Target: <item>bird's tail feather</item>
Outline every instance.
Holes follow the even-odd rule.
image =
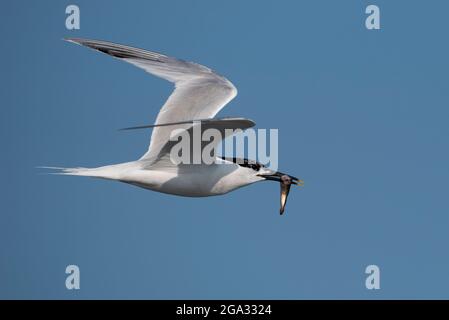
[[[54,170],[53,172],[47,172],[48,174],[61,175],[83,176],[105,178],[105,174],[104,170],[99,170],[102,168],[87,168],[81,167],[69,168],[57,167],[41,166],[37,168],[43,169],[47,169]]]
[[[133,161],[132,162],[124,163],[93,168],[77,167],[73,168],[53,167],[39,167],[37,168],[55,170],[52,172],[47,172],[50,174],[62,175],[81,176],[93,177],[106,179],[119,180],[123,178],[123,173],[132,170],[141,168],[141,164],[137,162]]]

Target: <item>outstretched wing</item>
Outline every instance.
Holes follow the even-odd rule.
[[[65,40],[89,47],[130,63],[154,75],[167,80],[175,84],[175,89],[170,96],[158,114],[155,124],[173,123],[191,120],[212,118],[230,101],[237,95],[237,90],[229,80],[215,73],[210,69],[202,65],[173,58],[157,53],[109,42],[84,39],[73,38]],[[154,161],[160,156],[160,152],[167,142],[174,127],[170,126],[161,126],[153,128],[149,149],[140,160]],[[188,125],[182,124],[177,128],[188,128]]]

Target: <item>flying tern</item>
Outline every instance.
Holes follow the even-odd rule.
[[[202,132],[208,129],[215,129],[222,133],[222,139],[226,138],[227,129],[237,129],[244,130],[255,125],[253,121],[243,118],[213,118],[221,109],[237,95],[237,90],[230,81],[206,67],[192,62],[188,62],[158,53],[104,41],[74,38],[67,39],[67,41],[94,49],[136,66],[151,74],[174,83],[175,88],[159,112],[154,125],[129,128],[125,129],[153,128],[150,144],[147,152],[139,160],[94,168],[54,168],[60,170],[59,174],[92,177],[115,180],[158,192],[189,197],[201,197],[222,195],[242,187],[261,181],[278,181],[281,187],[280,212],[281,216],[284,211],[291,184],[302,185],[302,180],[286,174],[272,170],[258,162],[246,159],[215,156],[215,161],[211,164],[174,164],[169,155],[174,143],[169,137],[175,128],[191,132],[200,123]],[[212,141],[217,145],[221,141]]]

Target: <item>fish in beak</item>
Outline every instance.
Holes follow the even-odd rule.
[[[295,177],[279,172],[275,172],[268,174],[260,174],[260,176],[268,180],[280,182],[280,214],[281,216],[284,212],[290,190],[292,184],[300,186],[304,185],[303,181]]]

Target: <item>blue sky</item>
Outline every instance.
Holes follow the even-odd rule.
[[[86,298],[191,299],[238,298],[266,299],[353,298],[367,299],[414,298],[449,298],[449,205],[448,198],[449,164],[449,101],[447,23],[447,1],[375,1],[369,1],[44,1],[12,1],[2,4],[0,27],[2,39],[0,129],[1,156],[0,273],[0,298]],[[60,40],[64,37],[82,37],[107,40],[153,50],[209,66],[233,81],[240,93],[218,116],[242,116],[255,120],[258,128],[279,128],[279,169],[306,180],[305,188],[292,190],[285,216],[278,216],[279,185],[262,182],[221,197],[194,199],[159,194],[123,184],[86,178],[49,176],[34,167],[43,165],[91,167],[134,160],[146,151],[150,132],[117,132],[118,128],[152,122],[172,88],[169,83],[108,57]],[[74,3],[81,8],[81,30],[71,32],[65,28],[65,6]],[[381,7],[381,30],[369,31],[365,28],[365,7],[371,3]],[[65,288],[65,266],[76,263],[81,269],[81,290],[70,291]],[[381,290],[370,291],[365,288],[365,266],[376,263],[381,271]]]

